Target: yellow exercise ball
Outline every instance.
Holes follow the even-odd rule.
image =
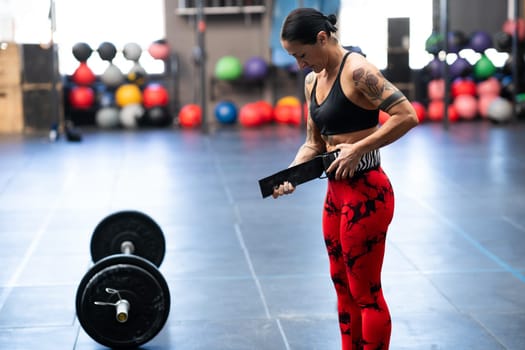
[[[286,96],[281,98],[277,101],[276,106],[300,106],[301,104],[300,100],[297,97],[293,96]]]
[[[123,107],[132,104],[142,104],[142,94],[140,89],[137,85],[133,84],[124,84],[117,89],[115,93],[115,99],[118,106]]]

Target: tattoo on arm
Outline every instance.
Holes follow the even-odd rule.
[[[380,109],[384,111],[387,112],[394,106],[404,101],[406,98],[403,93],[398,90],[397,90],[387,98],[383,100],[379,106],[379,110]]]
[[[373,101],[379,101],[379,109],[380,109],[386,112],[395,105],[407,99],[394,85],[384,78],[381,72],[375,72],[367,71],[363,68],[358,68],[353,73],[353,79],[356,86],[362,83],[363,87],[362,91]],[[388,90],[395,92],[388,97],[384,99],[384,92]]]
[[[313,72],[310,72],[305,78],[305,83],[304,90],[305,96],[307,99],[307,101],[310,97],[311,86],[313,83],[315,78]]]

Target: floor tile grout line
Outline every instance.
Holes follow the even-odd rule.
[[[264,308],[266,317],[271,320],[271,314],[267,303],[266,298],[263,292],[261,284],[256,274],[252,261],[244,240],[239,224],[234,224],[235,228],[236,235],[238,239],[240,245],[243,252],[251,274],[251,276],[255,283]]]
[[[514,268],[502,259],[495,254],[494,254],[468,233],[460,227],[447,218],[441,214],[425,201],[414,196],[410,196],[421,205],[434,214],[437,218],[448,226],[461,236],[464,239],[472,245],[481,253],[490,259],[495,263],[501,267],[507,272],[511,274],[519,280],[525,284],[525,276],[519,270]]]
[[[506,216],[502,216],[502,219],[507,222],[514,227],[519,230],[525,232],[525,228],[524,226],[519,224],[514,220]]]
[[[276,323],[284,343],[286,350],[290,350],[291,348],[289,344],[289,342],[283,328],[279,318],[276,318]]]

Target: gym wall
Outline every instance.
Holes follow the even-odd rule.
[[[271,26],[271,11],[273,3],[269,0],[264,2],[264,11],[253,13],[220,14],[207,14],[205,38],[206,48],[206,62],[208,97],[208,113],[213,110],[216,103],[221,100],[231,100],[239,106],[262,99],[272,102],[275,98],[275,84],[270,79],[254,84],[219,82],[213,80],[215,65],[220,58],[227,55],[232,55],[236,57],[243,63],[253,56],[259,56],[270,62],[270,50],[269,45]],[[198,66],[194,62],[192,54],[194,49],[197,45],[196,15],[186,12],[182,13],[178,10],[179,0],[166,0],[166,29],[167,41],[179,58],[179,95],[181,105],[192,103],[199,103],[200,93]],[[297,80],[292,76],[284,76],[284,80],[280,80],[280,74],[279,73],[278,97],[297,93]]]

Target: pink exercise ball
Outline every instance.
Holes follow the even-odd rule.
[[[442,100],[444,97],[445,91],[445,87],[444,80],[442,79],[434,79],[429,82],[427,86],[427,90],[428,96],[431,100]]]
[[[477,100],[474,96],[463,94],[458,96],[454,99],[453,104],[460,118],[470,120],[475,118],[478,114],[478,105]]]
[[[491,95],[500,95],[501,89],[501,84],[497,78],[493,77],[492,77],[478,83],[477,86],[477,92],[478,96]]]

